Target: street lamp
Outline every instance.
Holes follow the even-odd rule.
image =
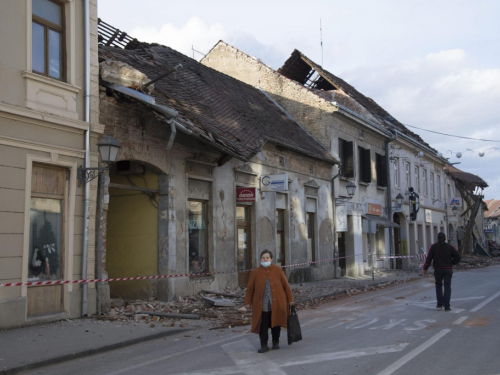
[[[356,189],[356,185],[354,182],[350,181],[349,181],[346,186],[347,194],[348,192],[349,197],[336,198],[335,201],[336,204],[342,204],[353,198]]]
[[[457,212],[458,210],[456,206],[455,205],[452,209],[452,213],[455,218],[457,216]]]
[[[111,134],[109,134],[100,140],[97,144],[102,163],[106,165],[105,167],[87,168],[79,167],[78,174],[78,179],[80,183],[87,183],[98,177],[98,197],[96,205],[96,216],[98,221],[96,231],[96,273],[97,279],[102,279],[102,261],[103,239],[103,210],[105,186],[104,187],[105,173],[109,169],[116,159],[121,146],[118,140],[114,139]],[[100,315],[102,307],[102,282],[97,282],[97,314]]]
[[[399,208],[402,206],[404,198],[401,193],[397,193],[399,194],[396,197],[396,206],[391,207],[394,208],[392,209]]]
[[[109,170],[111,164],[115,162],[118,153],[121,147],[119,141],[114,138],[109,133],[106,137],[101,139],[97,144],[99,152],[101,158],[101,162],[105,163],[106,167],[87,168],[79,167],[78,172],[78,179],[80,184],[89,182],[97,177],[99,173]]]

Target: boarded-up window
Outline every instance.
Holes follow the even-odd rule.
[[[339,156],[341,160],[340,169],[340,175],[347,178],[351,178],[354,177],[354,161],[353,142],[346,141],[339,138]]]
[[[370,150],[358,146],[358,155],[359,177],[359,181],[362,182],[366,183],[370,183],[372,179],[371,174],[371,169]]]
[[[376,153],[376,165],[377,181],[377,185],[383,187],[387,187],[387,165],[385,161],[385,156],[380,154]]]

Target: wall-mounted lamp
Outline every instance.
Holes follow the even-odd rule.
[[[350,181],[349,181],[346,186],[347,194],[348,192],[349,197],[347,197],[335,198],[335,203],[338,204],[342,204],[353,198],[356,189],[356,185],[354,182]]]
[[[401,208],[401,207],[403,203],[404,198],[402,194],[401,193],[398,193],[397,197],[396,195],[396,206],[392,206],[392,210],[393,209]]]
[[[102,139],[97,143],[101,160],[102,162],[106,164],[106,167],[87,168],[79,167],[77,176],[80,183],[85,183],[89,182],[97,177],[99,172],[109,170],[111,164],[115,162],[118,153],[121,147],[119,141],[114,138],[109,133],[108,136]]]
[[[458,210],[456,206],[455,205],[452,209],[452,213],[454,217],[456,217],[458,212]]]

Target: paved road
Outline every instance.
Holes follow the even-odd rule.
[[[435,309],[435,296],[433,279],[429,278],[333,302],[314,309],[299,312],[304,340],[289,346],[285,343],[286,332],[282,336],[282,349],[262,354],[256,354],[259,344],[257,335],[246,333],[244,329],[219,331],[195,331],[133,346],[123,349],[34,371],[28,374],[116,375],[145,374],[301,374],[342,374],[407,375],[420,374],[487,375],[500,374],[500,266],[454,273],[452,288],[452,312]]]

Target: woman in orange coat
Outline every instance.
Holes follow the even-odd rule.
[[[257,353],[264,353],[269,351],[268,342],[268,331],[271,327],[272,337],[272,349],[279,349],[279,340],[281,327],[287,328],[287,318],[289,314],[289,305],[293,305],[293,296],[285,274],[280,267],[272,264],[272,253],[268,250],[264,250],[261,254],[261,266],[253,270],[250,275],[245,298],[245,307],[252,310],[252,323],[251,332],[258,333],[260,337],[261,347]]]

